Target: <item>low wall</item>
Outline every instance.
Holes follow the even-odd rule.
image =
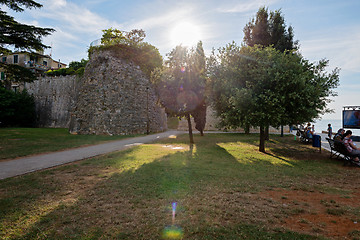
[[[207,107],[205,131],[217,131],[221,129],[217,128],[217,124],[219,121],[213,109],[209,107]],[[179,121],[178,130],[188,131],[188,125],[187,121],[184,117],[183,119]],[[271,127],[269,129],[269,133],[280,133],[282,129],[278,129]],[[250,133],[259,133],[259,129],[257,128],[250,128]],[[290,130],[289,126],[284,126],[283,129],[284,133],[288,133],[291,131]],[[231,131],[243,133],[246,132],[241,128],[237,128],[239,129],[231,130]],[[191,118],[192,123],[192,127],[194,131],[198,131],[195,128],[195,124],[193,118]]]

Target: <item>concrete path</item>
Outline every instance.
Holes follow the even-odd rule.
[[[49,168],[60,165],[84,159],[124,149],[133,146],[139,145],[153,141],[157,139],[166,138],[170,137],[172,135],[178,135],[185,132],[179,131],[168,131],[162,133],[154,134],[141,137],[130,138],[122,140],[114,141],[102,144],[84,147],[57,152],[26,157],[16,159],[2,162],[0,162],[0,179],[3,179],[16,176],[43,169]]]

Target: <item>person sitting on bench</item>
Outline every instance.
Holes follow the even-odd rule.
[[[306,137],[310,139],[314,138],[313,137],[314,131],[313,133],[311,125],[312,124],[308,123],[306,129]]]
[[[353,143],[351,138],[352,132],[351,130],[347,130],[344,135],[343,141],[350,155],[354,157],[354,159],[352,159],[356,162],[359,162],[360,153],[360,149],[356,147]]]
[[[333,139],[337,141],[342,141],[344,133],[345,133],[345,130],[342,128],[341,127],[335,135]]]

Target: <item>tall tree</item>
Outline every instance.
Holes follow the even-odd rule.
[[[189,132],[190,144],[194,143],[192,132],[191,115],[196,115],[196,127],[202,131],[205,124],[206,105],[204,104],[205,84],[205,59],[202,47],[202,43],[200,42],[195,50],[194,49],[189,51],[186,47],[181,46],[176,46],[168,55],[168,59],[164,68],[153,72],[151,80],[155,87],[160,100],[161,105],[164,106],[166,111],[169,116],[174,116],[187,119]],[[204,111],[204,105],[205,107],[205,114]]]
[[[17,22],[13,17],[9,15],[4,11],[0,9],[0,55],[7,54],[11,53],[11,48],[15,48],[21,50],[34,51],[41,50],[48,47],[42,43],[42,37],[50,34],[55,29],[47,28],[42,28],[24,24]],[[7,75],[25,82],[31,81],[35,79],[35,76],[28,70],[24,68],[16,67],[0,62],[0,66]],[[13,10],[17,12],[21,12],[24,11],[24,8],[41,8],[42,5],[32,0],[1,0],[0,4],[4,5]],[[10,77],[8,80],[12,80]]]
[[[258,11],[255,19],[253,18],[244,28],[244,43],[249,46],[260,45],[266,47],[270,45],[281,52],[290,52],[298,49],[298,41],[293,40],[294,35],[293,33],[293,29],[291,26],[287,28],[285,21],[280,9],[275,11],[271,11],[269,12],[268,8],[262,7]],[[269,140],[269,126],[265,127],[266,140]],[[249,127],[244,127],[247,129]]]
[[[205,73],[206,65],[206,59],[201,40],[199,41],[196,47],[192,53],[191,60],[191,70],[193,81],[196,81],[196,83],[199,87],[197,91],[197,94],[200,99],[199,103],[195,110],[190,113],[194,117],[195,127],[200,133],[202,137],[204,135],[203,131],[204,131],[206,123],[206,110],[207,108],[205,96],[206,82],[206,77]]]
[[[224,48],[219,49],[219,54],[211,56],[211,72],[212,100],[223,126],[233,128],[247,126],[260,127],[260,138],[259,151],[265,152],[265,128],[270,125],[277,127],[283,124],[288,124],[316,118],[322,113],[328,110],[326,106],[329,96],[335,95],[333,89],[337,87],[339,82],[338,69],[334,69],[331,73],[326,73],[325,69],[328,64],[327,60],[322,60],[317,63],[310,63],[299,54],[285,54],[271,47],[256,46],[252,47],[244,46],[240,48],[233,42]]]
[[[272,45],[276,49],[282,52],[289,50],[298,50],[298,41],[294,40],[293,28],[291,26],[287,28],[285,21],[280,9],[275,11],[271,11],[269,12],[268,8],[261,7],[256,14],[256,18],[252,18],[250,22],[245,26],[243,30],[244,34],[244,43],[249,46],[260,45],[266,47]]]

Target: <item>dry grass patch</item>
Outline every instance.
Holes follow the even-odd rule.
[[[356,237],[359,229],[352,225],[343,231],[327,231],[335,224],[340,224],[359,219],[359,210],[354,199],[359,198],[359,191],[354,187],[359,185],[359,169],[344,167],[338,162],[329,160],[327,153],[319,154],[317,150],[286,138],[282,138],[273,136],[267,147],[267,154],[259,153],[256,149],[258,136],[239,134],[212,134],[205,137],[195,136],[196,145],[192,149],[187,145],[188,137],[183,136],[134,147],[126,150],[48,170],[6,180],[0,181],[0,238],[9,239],[161,239],[166,228],[175,224],[181,232],[184,239],[310,239]],[[177,202],[176,217],[172,218],[172,202]],[[321,216],[328,216],[328,220]],[[342,209],[336,211],[330,209]]]

